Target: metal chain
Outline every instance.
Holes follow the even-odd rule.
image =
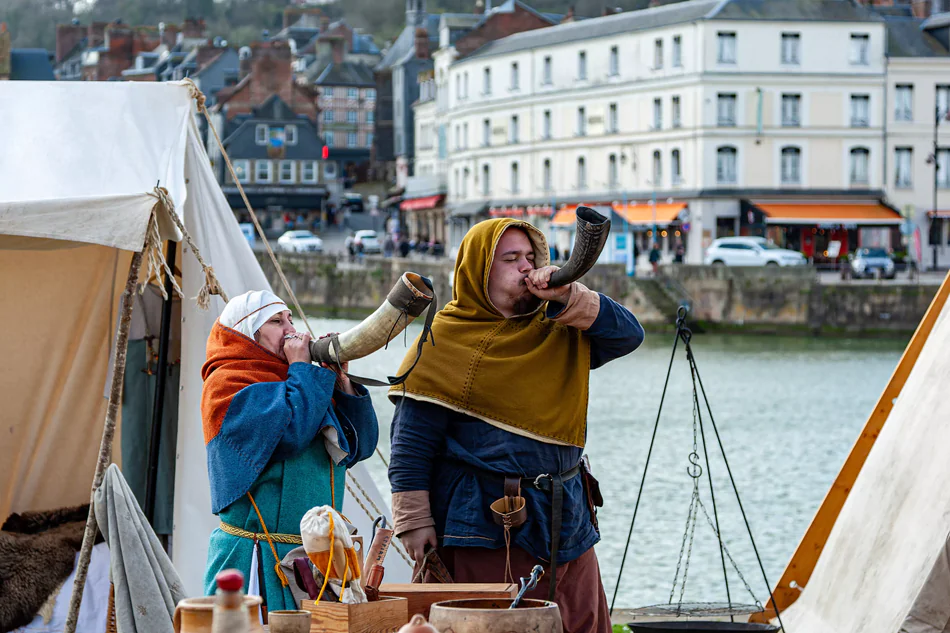
[[[697,516],[695,510],[690,531],[689,545],[686,557],[686,564],[684,568],[683,576],[681,585],[677,611],[680,611],[684,596],[687,582],[689,567],[689,563],[691,556],[694,540],[696,521]],[[698,486],[696,490],[697,499],[698,501]]]
[[[694,491],[688,511],[683,537],[669,599],[669,604],[672,604],[679,578],[680,572],[686,549],[691,522],[695,520],[694,516],[696,503],[698,499],[696,492],[697,488],[694,487]]]
[[[756,597],[751,587],[744,577],[737,564],[723,541],[723,550],[727,558],[740,579],[743,583],[746,589],[752,597],[756,605],[761,606],[760,602]],[[707,511],[704,505],[700,500],[699,505],[708,523],[714,534],[719,535],[712,520]]]

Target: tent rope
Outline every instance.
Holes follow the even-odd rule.
[[[226,303],[228,299],[214,273],[213,267],[207,264],[201,254],[194,240],[185,227],[180,217],[175,211],[173,202],[166,188],[157,186],[151,194],[158,199],[157,205],[160,205],[182,233],[184,239],[202,268],[205,279],[195,299],[199,309],[207,311],[210,307],[210,295],[219,295]]]
[[[304,314],[295,293],[286,277],[278,260],[269,243],[255,211],[249,201],[221,139],[212,121],[206,105],[206,98],[191,78],[187,78],[182,81],[189,89],[191,96],[195,99],[198,111],[203,115],[221,153],[227,167],[256,229],[285,290],[312,337],[316,337]],[[378,512],[377,516],[384,515],[348,470],[345,482],[346,488],[357,503],[370,519],[376,518],[360,500],[349,482],[354,483],[361,490],[374,509]],[[405,552],[394,541],[393,546],[403,559],[412,567],[412,562]],[[388,468],[388,464],[377,447],[377,454]]]
[[[139,292],[144,293],[148,281],[154,277],[157,281],[157,286],[164,300],[170,299],[161,281],[162,270],[171,282],[173,293],[183,299],[184,295],[176,280],[173,272],[168,265],[162,250],[163,242],[158,225],[156,209],[160,202],[153,207],[147,226],[144,252],[144,256],[147,261],[145,281],[140,287]]]

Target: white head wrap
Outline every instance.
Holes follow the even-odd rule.
[[[220,323],[241,333],[249,338],[254,339],[255,334],[266,321],[274,315],[289,309],[283,300],[273,293],[266,291],[251,291],[230,299],[219,318]]]

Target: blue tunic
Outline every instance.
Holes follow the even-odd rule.
[[[503,486],[499,478],[480,477],[458,463],[504,475],[536,476],[543,473],[561,473],[574,467],[582,456],[583,448],[545,443],[515,434],[472,417],[432,403],[403,398],[397,406],[391,431],[392,451],[389,476],[393,492],[428,490],[436,531],[442,546],[504,548],[503,528],[494,523],[489,505],[503,495]],[[592,370],[634,350],[643,342],[644,332],[634,314],[601,293],[599,314],[586,333],[590,341]],[[575,560],[600,539],[591,521],[581,476],[564,482],[564,493],[561,538],[558,554],[559,565]],[[544,492],[522,487],[527,506],[527,521],[512,532],[512,543],[540,560],[548,562],[551,544],[551,497]],[[557,316],[565,306],[551,302],[547,315],[550,319]]]

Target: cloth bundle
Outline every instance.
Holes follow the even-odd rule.
[[[340,596],[340,602],[353,604],[367,602],[367,598],[361,586],[361,565],[344,518],[330,506],[319,506],[308,511],[301,520],[300,529],[303,545],[309,559],[314,565],[315,577],[322,576],[322,585],[317,600],[320,600],[328,585],[335,594]]]

